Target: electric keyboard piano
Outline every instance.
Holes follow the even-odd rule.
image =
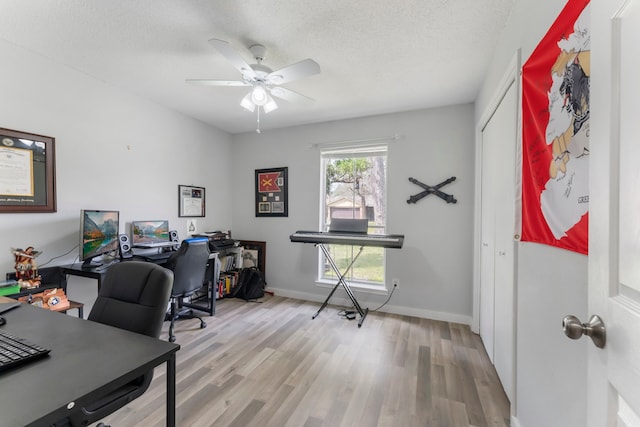
[[[361,317],[358,324],[360,328],[368,312],[368,308],[363,309],[360,305],[351,289],[344,278],[345,278],[358,257],[362,252],[364,247],[368,246],[388,248],[402,248],[404,239],[404,235],[393,234],[395,235],[370,234],[357,232],[337,232],[333,231],[325,232],[303,231],[298,231],[290,235],[291,242],[307,243],[311,243],[319,247],[323,252],[327,260],[339,279],[326,299],[318,310],[312,317],[314,320],[327,305],[339,285],[342,285],[348,296]],[[326,246],[324,246],[330,244],[349,245],[360,246],[360,249],[344,272],[342,274],[339,269]]]
[[[390,248],[402,248],[403,245],[404,235],[392,234],[393,235],[374,234],[352,233],[323,232],[305,231],[297,231],[290,236],[290,241],[295,242],[319,244],[334,244],[351,245],[368,246]]]

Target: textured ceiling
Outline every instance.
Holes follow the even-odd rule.
[[[213,38],[225,40],[238,49],[247,62],[254,63],[247,47],[260,42],[267,50],[263,63],[274,70],[310,57],[319,63],[322,73],[283,85],[316,101],[310,105],[297,105],[278,100],[279,109],[267,115],[261,115],[260,125],[263,130],[310,123],[470,102],[474,101],[493,54],[493,48],[516,0],[150,0],[0,0],[0,38],[119,88],[129,91],[231,133],[251,131],[256,129],[256,114],[243,110],[238,103],[249,89],[245,87],[204,87],[185,84],[187,78],[237,80],[241,74],[207,42]]]

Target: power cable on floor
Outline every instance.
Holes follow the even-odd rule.
[[[381,305],[375,309],[371,310],[368,311],[373,312],[377,311],[386,305],[390,300],[397,287],[397,285],[394,285],[394,286],[386,301]]]

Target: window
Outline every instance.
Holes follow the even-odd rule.
[[[367,218],[369,222],[368,234],[386,234],[386,189],[387,145],[371,145],[322,149],[321,154],[322,168],[321,166],[322,198],[320,217],[324,232],[328,230],[332,218]],[[351,285],[381,290],[385,290],[385,248],[365,247],[346,277]],[[330,244],[326,247],[342,274],[359,251],[360,247]],[[319,251],[318,280],[336,283],[338,278],[323,253]]]

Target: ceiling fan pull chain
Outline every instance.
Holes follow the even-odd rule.
[[[258,106],[257,111],[257,127],[256,131],[259,135],[261,133],[260,128],[260,106]]]

